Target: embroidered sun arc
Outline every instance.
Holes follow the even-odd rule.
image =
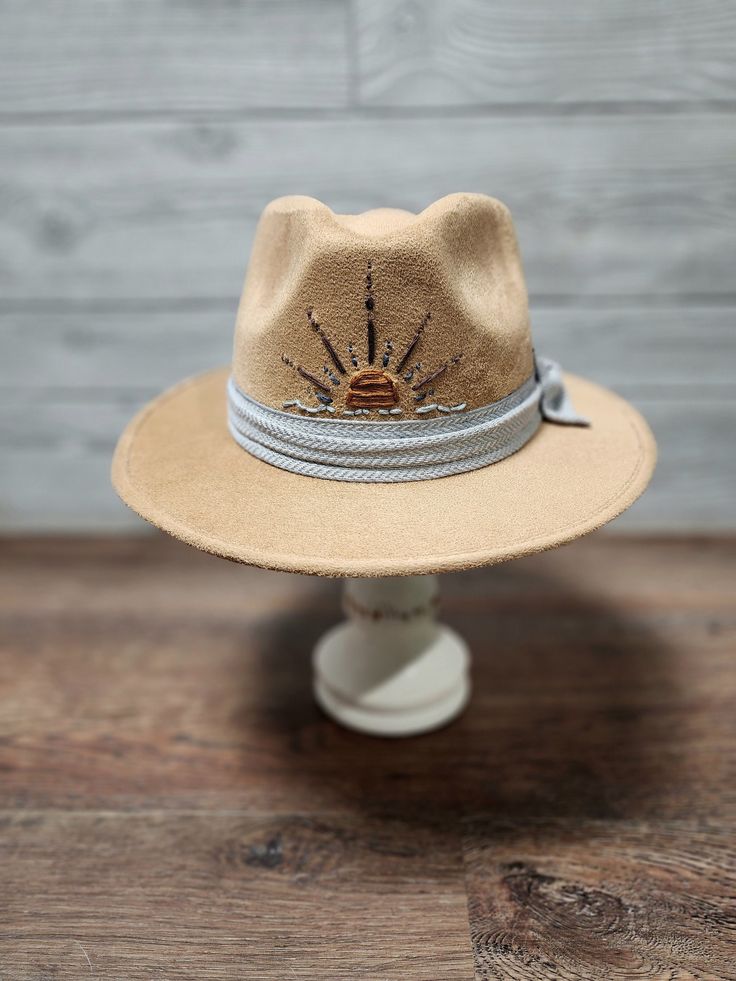
[[[441,385],[447,372],[461,361],[462,353],[455,354],[440,364],[427,365],[415,358],[423,336],[431,322],[431,311],[427,312],[404,347],[396,351],[393,338],[380,339],[377,324],[380,309],[376,296],[373,265],[369,259],[366,267],[364,304],[366,316],[364,345],[352,340],[347,344],[344,359],[312,307],[306,309],[306,324],[321,342],[324,360],[320,366],[298,364],[285,352],[281,357],[282,362],[307,384],[306,390],[315,404],[310,405],[295,396],[284,402],[282,408],[317,416],[324,412],[353,417],[368,416],[375,413],[383,417],[402,416],[401,397],[415,403],[414,414],[420,419],[436,413],[461,412],[467,408],[465,401],[450,406],[438,402],[434,383]]]

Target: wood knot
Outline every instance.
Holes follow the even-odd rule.
[[[513,901],[536,916],[570,930],[580,930],[589,935],[605,932],[615,928],[632,913],[620,898],[605,891],[574,882],[568,882],[553,876],[541,873],[535,868],[523,862],[511,862],[503,867],[505,873],[503,880]]]
[[[250,845],[244,862],[251,867],[258,867],[272,869],[279,867],[284,861],[281,838],[279,834],[264,843],[257,843]]]

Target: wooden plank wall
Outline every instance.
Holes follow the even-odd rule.
[[[420,209],[442,194],[463,188],[491,193],[506,201],[514,211],[526,265],[538,348],[629,396],[649,417],[660,441],[661,461],[652,489],[615,527],[669,531],[733,528],[736,331],[736,6],[728,0],[642,4],[632,0],[531,0],[523,4],[497,0],[291,0],[183,2],[179,0],[0,0],[0,455],[0,528],[21,530],[114,529],[140,526],[109,489],[108,466],[115,439],[131,412],[164,385],[228,359],[235,307],[257,215],[268,200],[285,192],[317,195],[338,210],[354,211],[381,204]]]

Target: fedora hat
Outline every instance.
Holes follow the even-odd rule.
[[[451,571],[501,561],[568,542],[604,524],[627,508],[646,489],[657,455],[651,432],[639,413],[622,398],[590,381],[567,374],[533,347],[525,285],[511,214],[500,201],[478,194],[453,194],[417,214],[389,208],[342,216],[313,198],[296,196],[277,199],[264,210],[257,231],[237,317],[232,365],[184,381],[152,401],[129,423],[116,448],[112,471],[114,487],[127,504],[154,525],[196,547],[233,560],[274,569],[335,576],[387,576]]]

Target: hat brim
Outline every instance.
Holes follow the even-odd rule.
[[[582,378],[564,376],[576,409],[592,421],[589,428],[544,423],[524,448],[502,461],[471,472],[426,481],[371,484],[325,480],[286,472],[252,457],[235,443],[226,425],[226,368],[184,381],[152,401],[130,423],[117,445],[112,468],[113,484],[123,500],[147,521],[193,546],[228,559],[271,569],[330,576],[389,576],[445,572],[500,562],[565,543],[596,529],[627,509],[644,490],[655,466],[656,448],[651,431],[637,411],[619,396]]]

